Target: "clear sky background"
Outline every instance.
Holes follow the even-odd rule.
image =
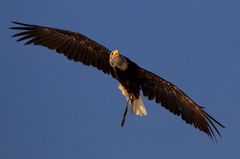
[[[137,1],[123,0],[119,1],[105,0],[90,0],[86,1],[76,0],[43,0],[39,1],[27,0],[2,0],[0,7],[0,46],[1,50],[0,57],[0,159],[90,159],[94,158],[111,159],[177,158],[181,159],[192,158],[196,159],[209,158],[225,159],[230,158],[239,158],[240,126],[239,114],[240,110],[239,102],[240,60],[240,2],[236,0],[181,0]],[[143,98],[148,111],[148,117],[140,118],[128,113],[125,129],[120,127],[121,116],[126,102],[124,98],[117,88],[117,81],[97,70],[68,60],[63,56],[40,46],[24,46],[10,36],[16,32],[8,29],[11,25],[11,20],[66,29],[80,32],[104,45],[111,50],[118,49],[125,55],[141,66],[176,84],[198,103],[206,108],[205,110],[226,126],[226,130],[219,128],[223,135],[216,144],[206,135],[186,124],[178,117],[171,114],[158,104]]]

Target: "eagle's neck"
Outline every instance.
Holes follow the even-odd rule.
[[[128,67],[128,63],[126,59],[120,55],[119,58],[120,59],[118,65],[117,63],[117,67],[121,70],[126,70]]]

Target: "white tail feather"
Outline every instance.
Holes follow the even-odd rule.
[[[136,115],[140,116],[147,115],[147,112],[140,96],[132,102],[132,105],[130,104],[133,111],[133,113],[134,111]]]
[[[147,114],[147,112],[140,96],[136,99],[132,100],[129,100],[129,96],[130,96],[126,89],[119,83],[118,87],[119,89],[126,98],[127,101],[129,101],[129,104],[131,108],[132,112],[133,112],[138,116],[148,115]]]

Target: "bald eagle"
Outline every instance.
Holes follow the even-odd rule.
[[[194,125],[194,127],[205,133],[212,138],[216,138],[215,132],[221,137],[221,135],[216,126],[216,124],[224,129],[224,126],[211,116],[200,106],[176,86],[172,83],[158,76],[157,75],[142,68],[126,57],[120,54],[118,50],[111,51],[102,45],[80,33],[59,29],[35,25],[26,24],[17,22],[13,22],[16,26],[9,28],[22,31],[12,36],[15,37],[19,37],[18,41],[28,40],[25,45],[31,44],[44,46],[66,56],[70,60],[83,63],[85,65],[95,67],[106,74],[110,74],[114,78],[119,81],[118,87],[124,96],[126,97],[127,103],[123,116],[121,125],[124,125],[129,104],[132,112],[133,112],[138,116],[146,116],[147,112],[140,95],[140,91],[150,100],[155,99],[155,102],[160,104],[172,113],[180,117],[188,124]]]

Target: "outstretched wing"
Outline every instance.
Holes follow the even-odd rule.
[[[88,66],[90,65],[97,68],[97,69],[101,70],[105,73],[110,74],[115,77],[114,71],[109,62],[109,55],[110,51],[108,49],[94,41],[83,35],[79,33],[70,31],[53,28],[35,25],[31,25],[17,22],[12,22],[18,26],[9,28],[16,30],[21,30],[21,32],[12,36],[15,37],[19,37],[18,41],[28,40],[25,45],[31,44],[44,46],[52,50],[56,50],[56,52],[64,54],[69,60],[73,60],[77,62],[80,62]]]
[[[206,133],[212,138],[212,137],[216,138],[215,135],[214,130],[220,136],[221,136],[218,130],[215,125],[216,124],[224,128],[224,126],[217,121],[203,110],[203,108],[198,105],[189,97],[182,91],[173,84],[154,74],[139,67],[138,72],[138,78],[140,82],[141,88],[144,96],[147,96],[149,100],[151,100],[155,99],[156,103],[161,103],[161,105],[171,112],[176,115],[181,116],[184,121],[189,124],[193,124],[195,127],[202,131]]]

